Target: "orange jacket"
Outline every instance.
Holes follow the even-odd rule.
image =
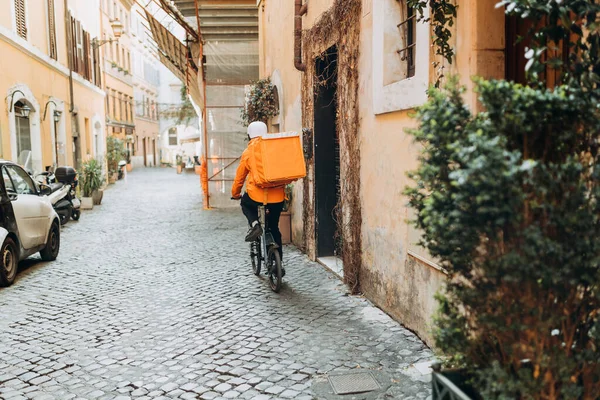
[[[279,203],[284,201],[285,195],[284,186],[280,187],[265,189],[260,188],[255,185],[253,176],[250,174],[253,154],[251,148],[258,142],[252,139],[242,154],[240,162],[236,172],[236,176],[232,188],[232,197],[237,198],[241,197],[241,191],[247,176],[249,175],[246,187],[246,191],[251,199],[260,203],[264,203],[266,198],[266,203]]]

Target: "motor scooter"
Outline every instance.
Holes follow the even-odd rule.
[[[51,192],[48,196],[52,204],[60,219],[61,225],[66,224],[70,219],[79,220],[80,216],[80,200],[76,197],[77,177],[76,171],[71,167],[58,167],[54,173],[50,171],[43,172],[35,176],[36,181],[45,184],[51,188]]]

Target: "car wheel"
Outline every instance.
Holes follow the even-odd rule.
[[[0,286],[4,287],[12,284],[13,283],[17,273],[18,263],[18,257],[17,248],[15,242],[10,238],[6,238],[3,243],[0,252]]]
[[[54,261],[57,257],[59,253],[60,247],[60,229],[57,223],[53,223],[47,238],[46,246],[40,252],[42,260],[47,261]]]

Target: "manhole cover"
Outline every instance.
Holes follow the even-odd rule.
[[[335,393],[339,395],[362,393],[381,389],[381,387],[370,372],[362,372],[360,373],[356,373],[341,375],[329,376],[328,379]]]

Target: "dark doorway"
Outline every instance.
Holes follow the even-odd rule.
[[[145,168],[147,165],[147,159],[146,142],[146,138],[143,138],[142,143],[143,160]]]
[[[315,91],[314,114],[314,142],[316,221],[317,257],[328,257],[340,254],[338,228],[335,215],[340,196],[340,155],[336,116],[337,112],[337,84],[338,56],[337,47],[333,46],[315,60],[315,70],[318,81]]]
[[[534,26],[532,21],[528,19],[524,19],[514,16],[506,16],[505,23],[505,41],[506,45],[505,56],[505,79],[511,81],[522,84],[527,84],[526,68],[527,60],[525,56],[526,48],[531,46],[531,30]],[[561,59],[565,65],[568,65],[569,44],[568,41],[561,41],[558,45],[552,44],[541,56],[542,61],[555,58]],[[562,70],[554,68],[549,64],[539,78],[546,83],[547,88],[554,88],[561,83]],[[538,24],[540,28],[547,25],[547,21],[544,20]]]
[[[156,156],[156,141],[157,140],[153,139],[153,165],[155,166],[157,165]]]

